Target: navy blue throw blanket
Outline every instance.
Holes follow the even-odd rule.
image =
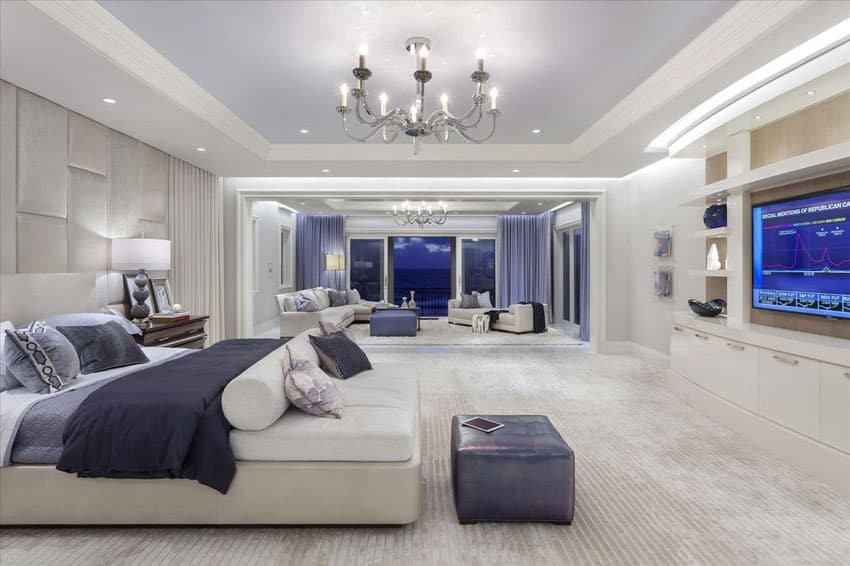
[[[522,301],[518,304],[529,305],[533,306],[533,333],[542,333],[547,332],[546,318],[543,303]]]
[[[117,379],[91,393],[68,420],[63,436],[64,447],[56,469],[86,477],[135,478],[176,478],[193,479],[226,494],[235,473],[235,462],[229,442],[230,426],[224,416],[221,405],[221,394],[227,384],[250,366],[282,345],[286,340],[274,339],[224,340],[207,349]]]

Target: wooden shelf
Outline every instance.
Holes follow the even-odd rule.
[[[722,228],[709,229],[693,232],[688,235],[689,238],[696,239],[707,239],[728,238],[728,227],[720,227]]]
[[[826,175],[850,168],[850,142],[844,142],[821,149],[773,163],[705,186],[685,194],[677,201],[680,206],[704,206],[708,203],[736,194],[760,191]]]
[[[731,271],[723,269],[719,270],[692,269],[688,270],[688,274],[694,276],[711,277],[722,278],[726,278]]]

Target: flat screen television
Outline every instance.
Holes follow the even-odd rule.
[[[850,319],[850,186],[821,193],[754,206],[752,210],[753,242],[753,308]]]

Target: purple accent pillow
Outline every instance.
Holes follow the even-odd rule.
[[[300,295],[294,296],[296,311],[301,312],[318,312],[318,304],[314,301]]]
[[[343,401],[338,389],[329,376],[313,363],[308,361],[296,361],[286,375],[284,382],[284,391],[288,400],[301,410],[311,415],[330,418],[341,418],[343,413]]]

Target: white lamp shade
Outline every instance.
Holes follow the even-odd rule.
[[[162,271],[171,269],[171,240],[149,239],[111,239],[112,252],[111,257],[112,269],[118,271],[126,271],[143,269]]]
[[[339,271],[344,270],[344,256],[339,254],[326,254],[326,271]]]

